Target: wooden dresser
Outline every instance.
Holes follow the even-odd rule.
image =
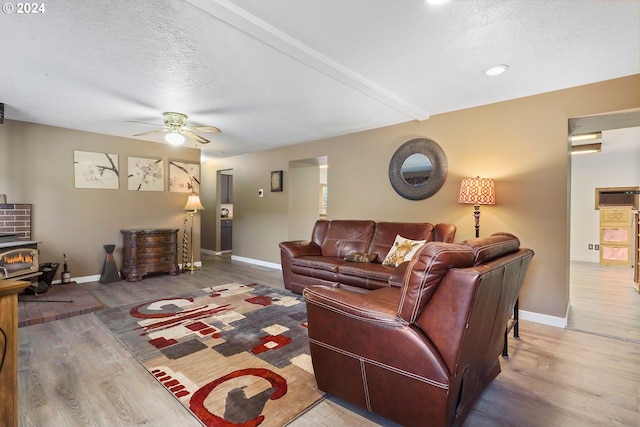
[[[177,248],[178,241],[177,236],[178,229],[141,229],[137,230],[121,230],[123,238],[123,267],[120,272],[123,279],[130,281],[138,281],[142,279],[144,275],[151,273],[166,272],[172,275],[180,274],[180,270],[178,265]]]
[[[633,252],[634,242],[632,229],[633,219],[633,213],[630,207],[610,207],[606,208],[600,207],[600,263],[603,265],[614,265],[631,267],[634,256]]]

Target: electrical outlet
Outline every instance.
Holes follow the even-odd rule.
[[[264,197],[264,191],[263,189],[259,189],[258,192],[258,197]]]
[[[600,245],[598,244],[595,245],[595,250],[600,250]]]
[[[594,245],[592,244],[588,244],[588,248],[589,250],[593,250],[594,249]]]

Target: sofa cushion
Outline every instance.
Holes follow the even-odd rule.
[[[341,258],[322,256],[304,256],[292,259],[291,263],[293,271],[300,270],[300,268],[310,268],[334,272],[337,273],[338,267],[347,262]]]
[[[293,259],[291,263],[291,270],[292,274],[301,277],[305,276],[311,278],[318,279],[333,283],[337,282],[338,272],[338,267],[342,264],[347,262],[342,259],[317,256],[307,256]]]
[[[413,240],[424,240],[429,241],[433,240],[434,232],[434,226],[429,223],[414,223],[392,222],[380,222],[376,224],[374,235],[367,252],[378,254],[378,262],[382,263],[392,246],[397,235]]]
[[[386,255],[382,264],[386,266],[390,266],[397,267],[402,263],[410,260],[415,254],[426,242],[426,240],[422,240],[418,241],[409,239],[399,235],[397,235],[389,251]]]
[[[359,263],[347,263],[342,265],[338,268],[339,280],[344,279],[346,284],[351,284],[347,276],[356,276],[370,280],[382,281],[386,284],[395,267],[382,265],[377,263],[369,263],[365,264]]]
[[[370,263],[374,262],[377,258],[377,254],[373,253],[351,252],[345,257],[345,261],[360,263]]]
[[[367,252],[375,227],[375,222],[368,220],[332,220],[329,225],[325,238],[321,246],[322,250],[322,255],[326,257],[334,257],[343,258],[351,252]]]

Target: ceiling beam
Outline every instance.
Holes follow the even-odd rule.
[[[370,80],[315,50],[231,2],[227,0],[187,0],[189,3],[228,24],[303,63],[340,82],[366,95],[411,118],[424,121],[430,117],[428,112],[378,85]]]
[[[635,127],[640,126],[640,109],[633,111],[628,111],[596,115],[579,117],[569,119],[569,129],[570,135],[576,135],[607,130]]]

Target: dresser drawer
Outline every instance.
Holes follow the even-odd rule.
[[[601,244],[609,243],[616,245],[631,245],[633,236],[631,227],[624,227],[606,226],[601,227],[600,240]]]
[[[600,208],[600,224],[610,224],[631,225],[632,213],[631,209],[619,208],[606,208],[608,209]]]
[[[163,256],[156,255],[148,257],[139,258],[137,262],[138,266],[150,266],[159,264],[172,263],[173,261],[173,255]]]
[[[175,245],[168,245],[153,246],[143,247],[137,247],[137,255],[145,255],[147,254],[152,255],[166,253],[172,254],[175,249]]]
[[[168,243],[175,242],[176,240],[174,235],[152,235],[148,236],[144,235],[138,235],[136,239],[137,240],[137,244],[142,245],[150,245]]]
[[[631,260],[632,252],[630,246],[602,245],[600,248],[600,262],[604,265],[627,266],[631,266]]]

